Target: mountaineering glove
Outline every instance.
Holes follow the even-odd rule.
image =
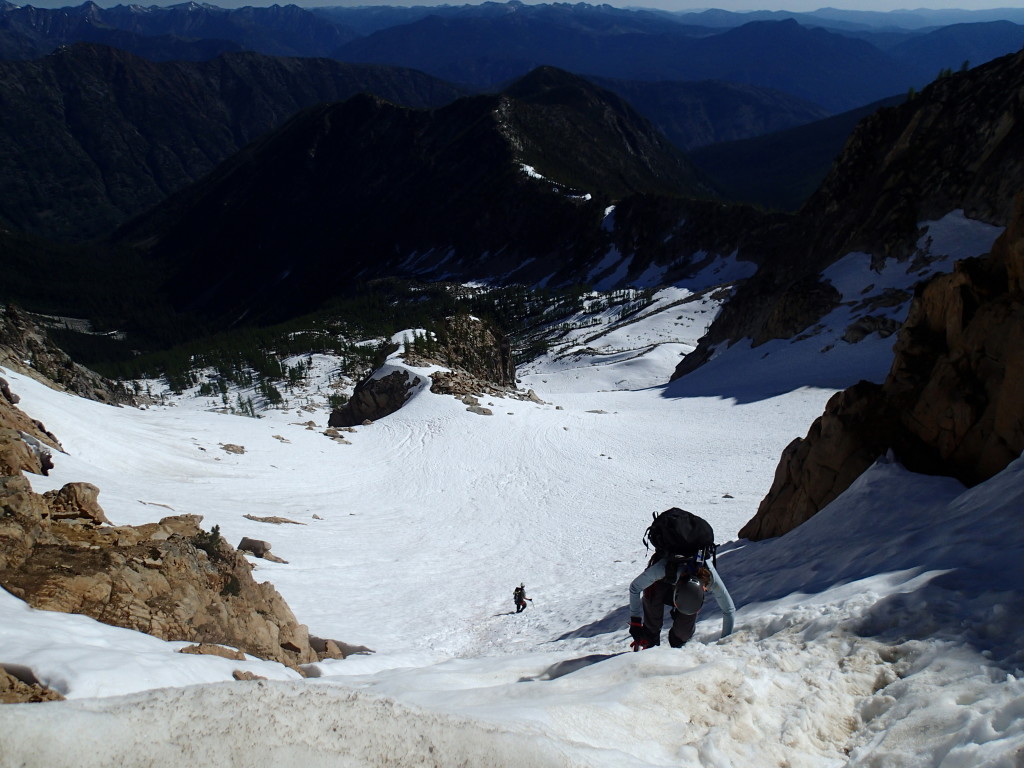
[[[638,617],[631,617],[629,623],[629,633],[633,640],[630,647],[635,651],[643,650],[649,648],[652,644],[649,632],[644,626],[642,620]]]

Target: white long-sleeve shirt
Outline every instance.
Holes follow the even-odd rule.
[[[642,617],[642,594],[643,590],[665,577],[667,559],[663,558],[650,566],[633,580],[630,586],[630,616]],[[710,572],[712,577],[709,587],[722,613],[723,619],[722,637],[729,635],[733,631],[735,607],[732,599],[720,576],[710,561],[704,563]]]

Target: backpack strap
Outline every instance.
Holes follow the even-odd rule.
[[[697,556],[689,557],[675,555],[671,555],[667,557],[665,569],[665,575],[662,580],[671,585],[676,585],[683,577],[688,578],[696,575],[698,567]]]
[[[642,538],[642,542],[645,546],[645,550],[650,550],[650,542],[649,540],[651,529],[653,526],[653,520],[657,518],[657,512],[652,512],[652,524],[648,526]]]

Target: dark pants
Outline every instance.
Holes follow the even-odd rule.
[[[644,617],[644,625],[654,640],[653,645],[660,645],[660,637],[664,621],[665,608],[672,605],[673,586],[659,580],[643,591],[642,598]],[[694,635],[697,614],[688,615],[680,613],[673,608],[670,611],[672,623],[668,635],[670,647],[681,647]]]
[[[527,606],[526,607],[526,602],[520,602],[516,604],[516,611],[517,613],[523,611]]]

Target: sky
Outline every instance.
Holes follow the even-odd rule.
[[[908,4],[902,0],[830,0],[826,3],[819,0],[782,0],[776,3],[769,0],[722,0],[710,5],[699,0],[621,0],[609,4],[618,7],[632,7],[679,11],[698,11],[713,8],[737,12],[765,10],[774,11],[808,12],[824,8],[835,8],[858,11],[889,11],[927,8],[934,10],[958,9],[965,10],[984,10],[996,8],[1023,8],[1024,4],[1019,0],[930,0]],[[451,0],[447,2],[421,2],[417,0],[295,0],[294,4],[276,0],[219,0],[210,4],[226,8],[293,4],[305,7],[332,6],[398,6],[475,5],[484,0]],[[18,5],[32,5],[42,8],[55,8],[81,5],[84,0],[19,0]],[[134,4],[164,6],[177,4],[181,0],[140,0]],[[133,4],[128,0],[102,0],[96,3],[103,7]],[[528,4],[536,4],[531,0],[523,0]],[[595,0],[594,5],[602,4]]]
[[[885,457],[828,508],[788,535],[757,544],[736,539],[770,485],[782,447],[806,431],[837,387],[886,374],[893,340],[871,336],[854,345],[839,340],[855,310],[842,305],[807,339],[726,348],[695,374],[666,383],[680,356],[691,350],[719,308],[701,289],[748,275],[750,266],[726,257],[692,281],[659,290],[652,304],[626,319],[600,295],[548,354],[517,372],[540,401],[482,396],[492,415],[472,414],[462,402],[420,386],[403,409],[334,442],[322,434],[335,360],[317,355],[312,377],[259,419],[218,412],[219,401],[189,392],[147,409],[114,408],[51,390],[29,377],[0,369],[24,410],[62,440],[50,476],[29,478],[38,493],[76,480],[97,484],[105,513],[115,524],[142,524],[169,514],[199,513],[231,543],[247,536],[267,540],[286,564],[253,559],[256,579],[273,583],[313,634],[373,648],[374,653],[307,665],[308,679],[276,663],[179,654],[183,642],[168,642],[77,616],[37,611],[0,590],[0,662],[18,666],[68,696],[66,702],[0,706],[0,767],[183,766],[391,766],[440,765],[736,768],[866,766],[1017,768],[1024,749],[1024,619],[1018,587],[1024,580],[1024,460],[970,491],[952,479],[917,476]],[[735,633],[723,639],[721,615],[709,600],[687,646],[628,653],[627,588],[648,559],[640,539],[653,511],[679,505],[711,521],[721,545],[717,568],[737,605]],[[935,271],[949,271],[954,259],[987,252],[1000,230],[953,214],[926,224]],[[846,299],[862,299],[925,277],[893,262],[872,273],[868,256],[851,252],[825,274]],[[381,370],[424,381],[433,369],[408,366],[399,350]],[[512,588],[523,580],[533,601],[522,615],[513,613]],[[242,517],[283,516],[298,524],[269,525]],[[233,683],[238,667],[267,679]],[[908,305],[885,310],[902,318]]]

